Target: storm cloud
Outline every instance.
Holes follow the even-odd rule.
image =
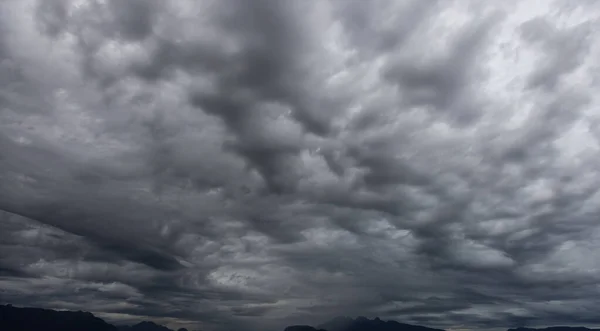
[[[85,309],[114,322],[150,319],[176,327],[209,330],[281,329],[290,324],[317,324],[337,315],[364,315],[443,328],[490,328],[558,324],[599,325],[600,283],[600,115],[599,111],[600,8],[595,2],[573,1],[413,1],[142,0],[5,0],[0,3],[0,302],[60,309]]]

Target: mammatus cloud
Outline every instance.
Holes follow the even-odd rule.
[[[464,0],[448,1],[125,1],[9,0],[0,2],[0,287],[4,302],[53,308],[85,309],[112,320],[154,319],[165,324],[210,330],[239,329],[276,329],[293,323],[316,324],[337,314],[376,316],[444,328],[486,328],[548,324],[598,324],[598,272],[600,157],[597,87],[600,7],[594,2],[559,1],[488,3]]]

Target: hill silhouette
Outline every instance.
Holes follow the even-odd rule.
[[[368,330],[379,331],[442,331],[444,330],[421,326],[401,323],[392,320],[388,321],[384,321],[378,318],[372,319],[372,320],[361,316],[354,319],[347,317],[337,317],[326,323],[319,325],[318,328],[327,330],[328,331],[364,331]]]
[[[121,326],[117,327],[88,312],[80,311],[61,311],[38,308],[22,308],[9,305],[0,305],[0,330],[13,331],[140,331],[174,331],[166,327],[150,321],[145,321],[129,326]],[[370,319],[363,317],[352,318],[348,317],[337,317],[315,327],[307,325],[294,325],[286,327],[283,331],[444,331],[444,330],[415,325],[401,323],[393,320],[385,321],[378,318]],[[583,327],[555,326],[543,328],[527,328],[523,327],[507,329],[507,331],[600,331],[600,329],[592,329]],[[185,328],[177,331],[187,331]]]
[[[174,331],[166,327],[155,323],[150,321],[143,321],[139,323],[131,326],[119,326],[118,329],[120,331]],[[188,330],[184,328],[181,328],[176,331],[188,331]]]
[[[121,326],[117,327],[105,321],[89,312],[79,311],[59,311],[50,309],[34,308],[25,308],[15,307],[11,305],[0,305],[0,330],[13,331],[120,331],[174,331],[166,327],[150,321],[144,321],[131,326]],[[177,331],[188,331],[186,328],[182,328]]]
[[[19,308],[8,305],[0,305],[0,330],[15,331],[79,331],[83,330],[90,331],[118,331],[116,327],[93,315],[92,313],[80,311],[57,311],[48,309],[34,308]]]
[[[297,325],[288,327],[283,331],[445,331],[440,329],[429,328],[424,326],[420,326],[400,323],[395,321],[384,321],[378,318],[370,319],[363,317],[359,317],[355,319],[348,317],[337,317],[316,327],[304,325]]]
[[[313,331],[318,330],[313,327],[308,325],[293,325],[285,328],[284,331]],[[318,331],[327,331],[325,330],[319,329]]]
[[[139,323],[132,326],[122,326],[118,327],[118,331],[174,331],[166,327],[155,323],[150,321],[144,321]]]

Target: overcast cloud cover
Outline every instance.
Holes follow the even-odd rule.
[[[224,0],[217,1],[103,0],[3,0],[0,9],[0,301],[17,305],[89,310],[111,321],[129,322],[142,319],[206,330],[278,330],[292,323],[315,324],[340,314],[374,316],[444,328],[494,328],[521,325],[600,324],[600,141],[600,61],[600,3],[593,1],[440,1],[334,0],[330,1]]]

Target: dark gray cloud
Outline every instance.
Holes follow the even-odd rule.
[[[600,186],[597,101],[598,21],[600,10],[595,3],[566,1],[485,3],[474,1],[240,1],[33,1],[6,0],[0,3],[0,299],[13,304],[89,310],[110,320],[128,322],[149,318],[172,326],[208,330],[241,329],[280,329],[289,324],[316,324],[336,315],[376,316],[444,328],[467,329],[553,324],[597,324],[599,215],[597,190]]]

